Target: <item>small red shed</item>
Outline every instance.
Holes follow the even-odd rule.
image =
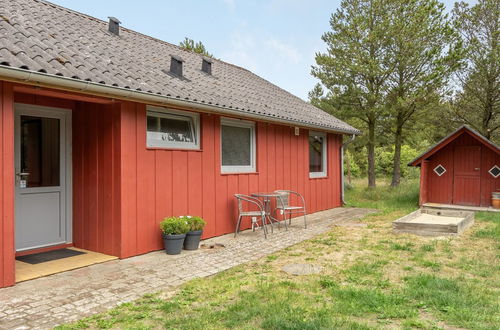
[[[499,147],[468,126],[463,126],[440,141],[407,165],[412,166],[420,166],[421,170],[420,183],[420,204],[431,203],[450,204],[472,206],[491,206],[491,192],[500,191],[500,151]]]

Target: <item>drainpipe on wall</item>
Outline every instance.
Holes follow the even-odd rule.
[[[341,197],[342,205],[345,205],[344,195],[345,191],[345,186],[344,163],[344,151],[347,146],[354,141],[355,137],[355,136],[353,133],[350,140],[342,144],[341,151]]]

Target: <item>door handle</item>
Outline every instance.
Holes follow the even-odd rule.
[[[25,176],[29,176],[31,174],[26,172],[22,172],[20,173],[16,173],[17,176],[21,177]]]
[[[479,168],[474,168],[475,171],[479,171],[481,169]]]

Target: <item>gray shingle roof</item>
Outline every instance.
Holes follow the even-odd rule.
[[[201,71],[202,56],[165,42],[122,27],[119,36],[109,34],[107,22],[47,2],[36,0],[3,0],[0,9],[0,66],[11,67],[122,88],[141,91],[174,99],[184,100],[226,109],[234,109],[236,113],[248,112],[266,118],[276,118],[282,121],[346,133],[359,134],[358,130],[243,68],[215,59],[212,65],[212,77]],[[183,69],[184,80],[164,72],[170,69],[170,55],[180,56],[184,60]]]

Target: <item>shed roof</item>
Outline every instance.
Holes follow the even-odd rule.
[[[73,80],[117,89],[127,89],[162,97],[166,100],[173,100],[202,105],[243,116],[248,115],[266,120],[277,120],[297,126],[304,126],[342,133],[359,135],[360,131],[245,69],[213,58],[212,75],[201,71],[203,55],[188,51],[177,46],[121,27],[119,36],[108,33],[108,22],[41,0],[3,0],[0,9],[0,68],[13,68],[53,77],[62,88]],[[170,66],[170,55],[183,58],[183,79],[166,73]],[[9,70],[3,70],[5,76]]]
[[[495,144],[480,134],[480,133],[466,125],[463,125],[453,132],[447,136],[442,139],[431,147],[428,150],[421,154],[409,163],[408,162],[408,166],[419,166],[423,160],[428,158],[452,142],[456,139],[463,134],[468,134],[485,146],[493,151],[498,154],[500,154],[500,148]]]

